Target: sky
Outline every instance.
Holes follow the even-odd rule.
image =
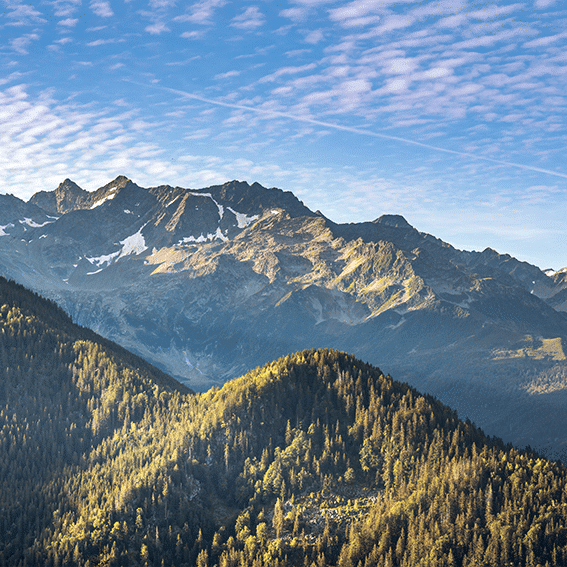
[[[489,247],[545,269],[567,267],[567,7],[562,0],[530,0],[519,2],[356,0],[352,1],[192,0],[45,0],[37,2],[0,1],[0,193],[11,193],[25,200],[39,190],[53,190],[67,177],[91,191],[124,174],[141,186],[172,185],[196,189],[236,179],[291,191],[308,206],[338,223],[370,221],[384,214],[401,214],[418,230],[430,233],[463,250],[482,250]]]

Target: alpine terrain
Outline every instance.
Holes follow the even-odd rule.
[[[567,365],[565,355],[567,335],[567,271],[546,271],[490,249],[479,252],[462,251],[413,227],[400,215],[384,215],[371,222],[341,225],[306,207],[292,193],[237,181],[203,189],[164,186],[143,188],[123,176],[91,193],[67,179],[54,191],[36,193],[27,203],[9,195],[0,195],[0,273],[55,301],[80,324],[129,349],[197,391],[203,391],[279,357],[305,348],[333,348],[348,352],[435,396],[490,433],[519,445],[530,445],[559,457],[567,448]]]
[[[563,466],[489,438],[446,406],[347,354],[330,350],[310,350],[283,357],[203,394],[194,393],[115,344],[72,323],[60,307],[0,277],[0,564],[7,567],[34,565],[53,567],[296,567],[415,566],[448,567],[558,566],[567,564],[567,471]]]

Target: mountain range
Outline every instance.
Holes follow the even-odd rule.
[[[369,223],[339,224],[308,208],[291,193],[237,181],[203,189],[163,186],[143,188],[122,176],[91,193],[67,179],[54,191],[36,193],[27,203],[9,195],[0,195],[0,273],[57,302],[78,324],[90,328],[139,355],[193,389],[203,391],[286,354],[307,348],[332,348],[350,352],[443,401],[493,435],[561,457],[567,446],[567,366],[565,348],[567,337],[567,270],[547,271],[490,249],[479,252],[462,251],[413,227],[400,215],[385,215]]]

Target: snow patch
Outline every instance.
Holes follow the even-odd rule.
[[[142,234],[143,229],[147,223],[145,223],[139,230],[138,232],[119,242],[123,245],[122,251],[119,253],[118,259],[128,255],[134,254],[138,255],[148,249],[145,243],[145,240]]]
[[[243,213],[239,213],[234,210],[230,207],[226,208],[235,215],[237,222],[238,228],[245,228],[255,221],[259,219],[259,215],[249,216]]]
[[[392,329],[396,329],[400,327],[402,324],[406,322],[406,321],[405,317],[402,316],[400,320],[395,324],[386,326],[386,328]]]
[[[178,242],[178,245],[193,243],[202,243],[209,242],[215,240],[221,240],[225,242],[229,242],[229,238],[222,234],[220,227],[217,227],[216,233],[209,233],[205,236],[201,233],[199,237],[195,238],[194,236],[185,237]]]
[[[167,208],[171,205],[177,200],[179,196],[177,196],[166,205],[165,208]]]
[[[104,269],[102,268],[93,272],[89,272],[85,275],[93,275],[98,273],[102,271]]]
[[[102,205],[105,202],[113,199],[116,195],[116,193],[113,193],[95,202],[90,208],[91,210],[97,207]]]
[[[197,239],[193,236],[185,237],[178,242],[178,246],[179,245],[190,243],[200,243],[207,242],[207,238],[201,234]]]
[[[8,236],[8,233],[5,232],[5,229],[9,228],[14,227],[14,225],[10,223],[10,224],[4,226],[0,226],[0,236]]]
[[[134,214],[133,212],[127,209],[124,209],[124,213],[129,214]]]
[[[36,228],[42,227],[53,222],[54,221],[47,221],[41,224],[35,222],[31,219],[24,216],[24,220],[19,220],[20,224],[25,224],[29,226],[29,227]]]
[[[118,251],[107,255],[103,255],[98,257],[85,257],[91,264],[95,264],[98,267],[106,263],[109,265],[114,258],[120,254],[120,251]]]
[[[220,219],[222,219],[224,214],[224,207],[217,202],[212,196],[212,194],[208,193],[201,193],[191,192],[188,194],[195,196],[201,196],[210,198],[214,202],[218,209],[219,213]]]

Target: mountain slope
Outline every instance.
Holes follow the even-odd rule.
[[[184,393],[173,382],[149,367],[140,370],[98,342],[93,333],[87,341],[58,308],[0,279],[0,345],[4,349],[0,377],[2,400],[0,436],[0,561],[9,567],[22,564],[61,565],[241,565],[245,567],[309,565],[340,567],[360,564],[403,566],[428,565],[560,565],[567,559],[566,531],[567,509],[565,468],[489,438],[471,424],[460,421],[452,410],[351,356],[334,351],[306,351],[280,359],[205,394]]]
[[[547,275],[538,268],[488,249],[481,253],[460,251],[430,235],[419,232],[398,215],[384,215],[374,222],[340,225],[308,209],[290,193],[236,181],[202,190],[163,186],[144,189],[122,176],[91,194],[83,191],[68,180],[54,192],[34,196],[29,202],[50,207],[51,223],[15,235],[8,228],[0,239],[0,262],[5,274],[55,300],[78,322],[116,341],[196,389],[204,390],[287,353],[311,347],[339,348],[383,366],[397,376],[441,398],[490,432],[519,443],[562,452],[565,447],[565,350],[567,318],[560,309],[565,280]]]

